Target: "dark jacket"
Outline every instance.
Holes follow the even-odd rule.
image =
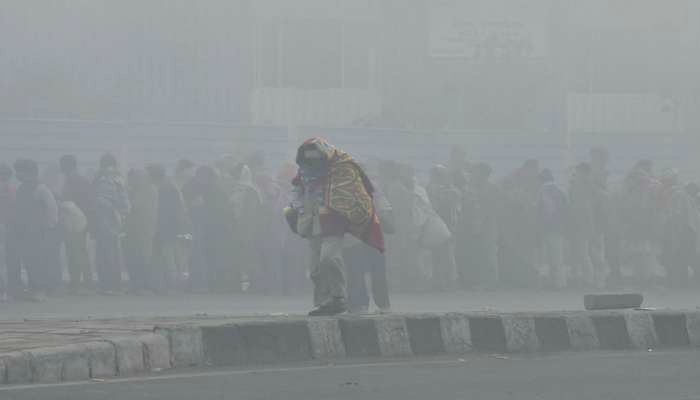
[[[170,181],[166,180],[158,186],[158,213],[156,239],[161,243],[175,241],[179,235],[187,233],[188,218],[182,194],[175,184]]]
[[[88,179],[76,172],[66,176],[62,196],[62,201],[66,202],[70,201],[76,204],[87,218],[89,227],[94,221],[94,190],[93,186]]]
[[[94,202],[95,231],[98,235],[103,234],[117,235],[121,233],[123,228],[123,219],[130,209],[130,204],[124,183],[121,176],[117,171],[111,170],[99,171],[93,184],[95,197]]]
[[[33,238],[44,235],[56,226],[58,222],[58,207],[55,199],[51,191],[46,185],[38,183],[23,183],[18,188],[17,193],[15,229],[23,238]]]

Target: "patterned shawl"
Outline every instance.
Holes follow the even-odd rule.
[[[374,188],[366,174],[350,155],[332,145],[322,138],[311,138],[304,142],[299,149],[297,156],[297,163],[302,159],[304,150],[314,147],[322,153],[328,164],[328,178],[326,182],[325,207],[344,217],[349,222],[349,233],[380,251],[384,252],[384,242],[380,224],[375,211],[373,198]],[[300,172],[293,182],[294,186],[302,184]]]

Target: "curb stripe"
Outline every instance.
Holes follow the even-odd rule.
[[[700,347],[700,312],[649,311],[594,311],[590,312],[510,314],[430,314],[301,319],[236,322],[197,326],[174,326],[156,327],[153,334],[57,347],[0,354],[0,384],[79,380],[85,374],[86,378],[121,376],[151,368],[165,369],[186,366],[211,365],[221,366],[266,364],[340,358],[422,356],[476,352],[501,353],[641,349],[661,347]]]

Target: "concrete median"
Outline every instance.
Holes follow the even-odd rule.
[[[37,382],[56,382],[125,376],[188,366],[242,366],[351,358],[428,356],[448,354],[485,353],[490,354],[604,350],[644,350],[658,348],[700,346],[700,312],[626,310],[622,311],[599,311],[496,314],[492,313],[404,314],[365,316],[342,316],[335,318],[304,318],[276,317],[197,321],[157,326],[151,334],[118,338],[51,348],[44,348],[0,354],[0,382],[10,384]]]

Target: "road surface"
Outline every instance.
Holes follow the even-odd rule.
[[[425,359],[387,360],[365,363],[358,361],[349,364],[284,366],[252,369],[216,369],[181,372],[170,375],[131,378],[102,382],[56,384],[47,386],[16,386],[0,387],[0,400],[169,400],[278,399],[301,400],[351,399],[386,400],[464,399],[573,400],[593,399],[630,400],[700,400],[700,350],[665,350],[649,352],[603,352],[510,356],[472,355],[463,358],[449,357]]]

